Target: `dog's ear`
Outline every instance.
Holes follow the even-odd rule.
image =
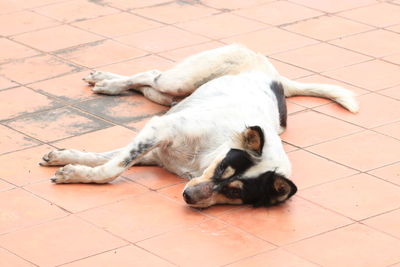
[[[289,198],[297,192],[297,188],[295,184],[290,180],[286,178],[278,176],[274,177],[273,185],[273,189],[276,197],[275,201],[280,202],[282,202]]]
[[[250,126],[252,127],[248,127],[242,132],[241,137],[242,145],[244,149],[254,152],[256,155],[261,156],[265,140],[264,139],[264,134],[262,129],[258,126]]]

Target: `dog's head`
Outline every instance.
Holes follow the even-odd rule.
[[[183,193],[184,199],[190,206],[204,208],[216,204],[251,204],[255,206],[267,206],[276,205],[285,201],[297,192],[297,188],[294,183],[282,175],[276,172],[274,168],[279,166],[268,166],[268,156],[263,158],[263,149],[265,141],[264,133],[261,128],[256,126],[246,128],[244,132],[237,136],[233,146],[230,150],[221,157],[215,160],[205,171],[202,176],[192,179],[186,186]]]

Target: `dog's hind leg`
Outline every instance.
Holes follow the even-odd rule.
[[[161,146],[168,146],[168,141],[162,139],[162,131],[163,127],[162,120],[155,116],[136,137],[131,144],[121,150],[114,156],[111,159],[102,161],[103,164],[93,167],[82,165],[69,164],[58,170],[52,180],[55,183],[106,183],[111,181],[118,177],[124,170],[135,164],[141,163],[149,152]],[[148,162],[150,158],[146,158],[146,162]]]

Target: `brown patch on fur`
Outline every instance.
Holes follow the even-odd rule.
[[[228,198],[222,194],[216,194],[213,199],[215,204],[229,204],[238,205],[243,204],[243,203],[242,199],[232,199]]]
[[[228,185],[230,187],[242,189],[243,187],[243,183],[241,181],[235,180],[237,181],[234,181]]]
[[[290,185],[286,183],[283,179],[279,179],[279,178],[274,181],[274,189],[282,195],[277,198],[278,201],[282,201],[286,199],[291,190]]]
[[[262,149],[262,140],[258,132],[250,128],[248,128],[241,134],[242,144],[242,145],[245,149],[250,150],[256,152],[260,154]]]
[[[221,177],[223,179],[229,178],[230,177],[235,173],[235,169],[234,169],[230,166],[228,166],[225,170]]]

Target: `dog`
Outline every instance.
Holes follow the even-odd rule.
[[[339,86],[296,82],[281,76],[264,55],[255,52],[239,44],[234,44],[193,55],[165,72],[154,70],[141,73],[128,77],[105,72],[95,71],[83,79],[92,86],[95,93],[110,95],[117,95],[131,89],[139,91],[150,100],[163,105],[173,106],[164,115],[152,117],[130,144],[122,149],[103,153],[93,153],[67,149],[55,150],[45,155],[39,165],[44,166],[66,165],[57,171],[51,181],[55,183],[106,183],[115,179],[128,168],[134,165],[158,165],[182,177],[190,179],[183,190],[183,197],[186,203],[193,207],[204,208],[217,204],[251,204],[255,206],[270,206],[282,203],[296,193],[297,187],[290,179],[291,165],[282,145],[279,135],[285,130],[287,122],[286,97],[301,95],[321,97],[331,99],[353,113],[358,112],[358,104],[351,92]]]

